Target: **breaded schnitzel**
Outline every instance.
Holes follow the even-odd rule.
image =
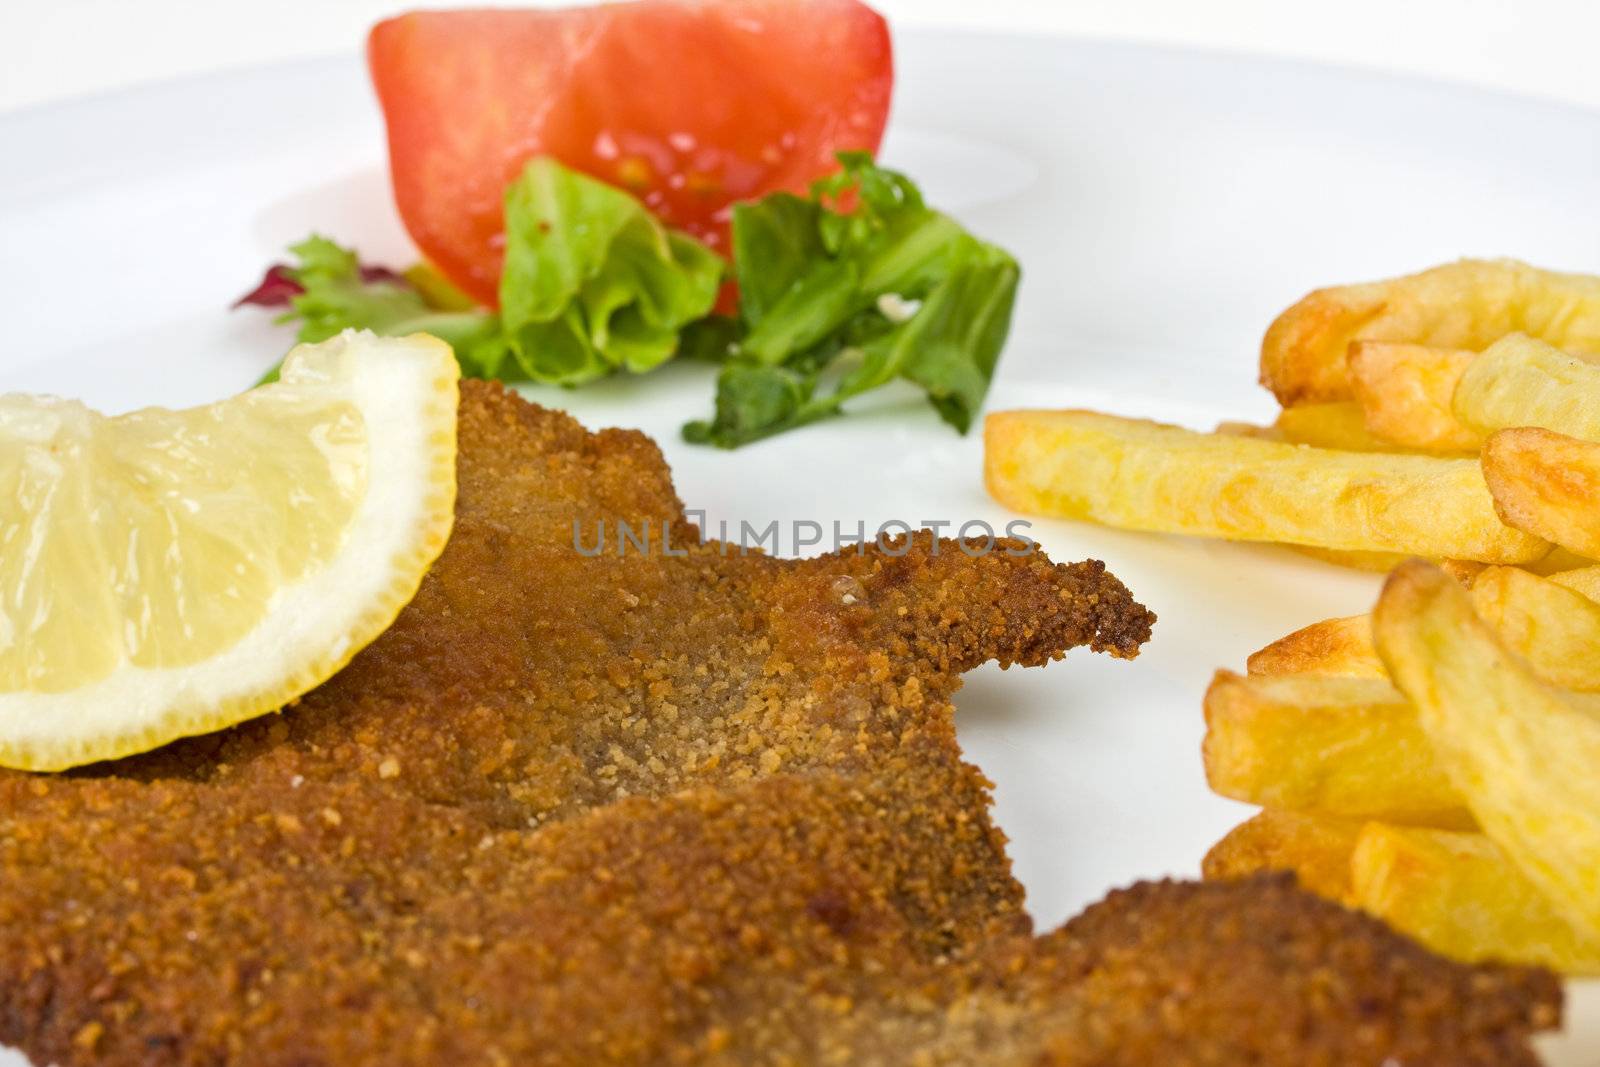
[[[673,1063],[1108,1064],[1533,1063],[1524,1036],[1555,1021],[1560,989],[1542,972],[1448,964],[1364,919],[1274,880],[1212,885],[1149,884],[1112,897],[1054,933],[1035,939],[989,811],[989,783],[959,757],[949,703],[960,673],[984,661],[1038,665],[1079,644],[1131,657],[1154,620],[1098,562],[1058,566],[1037,555],[971,555],[923,535],[884,549],[789,562],[696,544],[655,446],[638,433],[592,433],[489,385],[463,383],[458,521],[450,544],[397,624],[331,681],[280,715],[65,777],[0,774],[0,1038],[44,1064],[345,1066],[350,1065]],[[677,556],[576,553],[572,530],[619,519],[670,524]]]

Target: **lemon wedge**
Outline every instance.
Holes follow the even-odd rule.
[[[75,401],[12,394],[0,397],[0,767],[55,770],[149,750],[182,736],[210,732],[274,710],[328,678],[387,627],[413,595],[449,536],[454,510],[458,366],[448,345],[425,334],[395,339],[348,331],[322,344],[299,346],[286,357],[279,381],[204,407],[180,411],[152,408],[108,418]]]

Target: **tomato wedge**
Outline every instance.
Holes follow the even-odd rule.
[[[502,194],[529,157],[541,153],[638,194],[659,216],[726,252],[729,204],[782,189],[799,192],[812,180],[836,169],[837,150],[877,150],[887,117],[893,81],[892,51],[886,21],[857,0],[637,0],[628,3],[562,10],[472,10],[411,13],[376,24],[367,43],[371,73],[387,122],[393,187],[401,218],[422,252],[455,283],[485,304],[495,304],[503,247]]]

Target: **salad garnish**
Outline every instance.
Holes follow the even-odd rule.
[[[296,264],[274,266],[246,303],[289,303],[280,321],[298,321],[300,342],[316,342],[352,327],[391,337],[426,331],[451,344],[466,376],[577,387],[620,370],[644,374],[681,353],[720,362],[713,416],[684,426],[686,440],[732,448],[839,414],[849,400],[901,378],[922,388],[942,419],[964,434],[981,405],[1008,331],[1020,272],[1013,257],[926,205],[918,187],[902,174],[879,166],[865,153],[839,153],[840,172],[814,183],[807,197],[778,192],[733,208],[731,273],[739,291],[735,315],[713,314],[729,265],[699,240],[666,226],[632,195],[545,157],[533,158],[505,194],[506,246],[497,311],[477,305],[426,264],[400,274],[362,264],[354,251],[315,235],[291,248]]]
[[[879,167],[865,153],[841,153],[842,171],[814,184],[808,199],[781,192],[734,208],[732,234],[740,310],[718,382],[714,418],[685,426],[686,439],[730,448],[838,414],[846,401],[900,377],[920,386],[942,418],[964,434],[982,402],[1007,335],[1020,272],[1010,254],[971,235],[947,215],[927,207],[917,186],[902,174]]]

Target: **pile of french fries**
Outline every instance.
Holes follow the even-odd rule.
[[[1017,510],[1141,530],[1288,544],[1341,564],[1391,572],[1372,615],[1317,622],[1253,654],[1244,675],[1221,670],[1205,696],[1205,766],[1212,789],[1263,809],[1213,847],[1203,865],[1208,878],[1290,868],[1308,889],[1375,914],[1433,948],[1461,959],[1536,963],[1574,974],[1600,974],[1600,333],[1600,278],[1550,272],[1509,261],[1463,261],[1399,279],[1316,291],[1278,317],[1262,342],[1261,379],[1284,407],[1271,427],[1226,423],[1209,433],[1083,411],[1011,411],[991,415],[986,426],[986,480],[994,497]]]
[[[1435,565],[1413,560],[1391,574],[1374,615],[1317,622],[1251,655],[1247,675],[1219,671],[1205,697],[1204,765],[1213,790],[1264,809],[1214,846],[1202,865],[1208,878],[1236,877],[1262,869],[1293,869],[1307,888],[1377,915],[1438,951],[1467,960],[1495,959],[1538,964],[1575,974],[1600,974],[1600,604],[1600,565],[1571,570],[1546,578],[1515,567],[1487,567],[1468,588]]]
[[[986,481],[996,499],[1021,511],[1143,530],[1301,546],[1332,560],[1385,572],[1411,555],[1474,564],[1534,564],[1559,546],[1582,558],[1600,558],[1600,411],[1600,278],[1543,271],[1514,262],[1464,261],[1388,282],[1318,290],[1275,320],[1262,343],[1262,381],[1286,406],[1270,428],[1228,423],[1209,433],[1083,411],[1011,411],[992,414],[985,425]]]

